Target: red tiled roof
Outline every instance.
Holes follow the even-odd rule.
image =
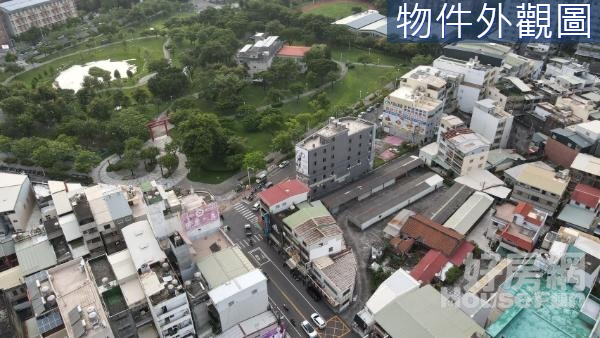
[[[424,284],[429,284],[435,275],[441,271],[448,261],[448,258],[439,251],[431,249],[427,253],[411,271],[410,274],[415,280],[420,281]]]
[[[534,244],[531,240],[526,240],[510,233],[507,231],[508,227],[505,230],[496,232],[505,240],[511,244],[515,245],[515,246],[528,252],[532,252],[534,248]]]
[[[438,250],[447,256],[452,256],[458,247],[464,239],[464,236],[454,230],[445,227],[420,214],[415,214],[417,215],[410,216],[401,230],[401,234],[405,237],[413,238],[432,249]]]
[[[575,201],[588,207],[592,209],[596,208],[600,200],[600,189],[598,189],[588,185],[579,183],[575,188],[571,196],[571,200]]]
[[[309,50],[310,52],[311,47],[301,46],[296,46],[286,45],[281,48],[277,54],[277,56],[290,57],[303,57]]]
[[[470,134],[475,133],[469,128],[461,127],[463,128],[458,128],[450,130],[442,134],[442,138],[445,140],[447,140],[459,135],[466,134]]]
[[[301,194],[309,192],[309,188],[302,182],[296,179],[285,181],[277,184],[263,191],[258,194],[259,199],[268,206],[270,207],[281,202],[290,197]]]
[[[473,251],[475,247],[472,243],[467,241],[463,241],[452,257],[451,256],[449,261],[454,265],[459,266],[463,265],[466,258],[468,254],[469,253]]]
[[[411,238],[404,240],[399,237],[395,237],[390,240],[390,244],[394,249],[397,253],[405,253],[407,252],[411,249],[413,244],[414,244],[415,240]]]
[[[514,212],[515,214],[519,214],[528,222],[537,225],[542,225],[543,218],[539,213],[535,213],[534,210],[533,205],[530,204],[525,202],[519,202],[515,208]]]

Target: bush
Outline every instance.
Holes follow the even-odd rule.
[[[453,267],[449,269],[446,273],[446,278],[444,282],[447,286],[453,284],[462,276],[463,272],[459,267],[453,266]]]

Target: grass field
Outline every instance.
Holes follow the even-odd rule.
[[[107,59],[116,60],[124,60],[135,59],[130,62],[138,67],[134,79],[127,80],[132,84],[139,78],[147,74],[146,65],[148,61],[163,58],[162,46],[165,39],[156,37],[150,37],[146,39],[121,43],[94,50],[63,57],[40,67],[30,70],[19,75],[12,80],[17,81],[22,81],[26,86],[30,86],[33,79],[37,78],[39,83],[53,82],[56,76],[63,70],[71,66],[79,64],[84,64],[88,62]]]
[[[355,63],[359,62],[359,58],[362,56],[370,56],[372,63],[376,64],[378,63],[382,65],[394,65],[394,66],[399,64],[403,65],[407,64],[411,61],[402,56],[392,56],[373,49],[372,48],[370,54],[368,49],[361,49],[354,47],[349,48],[347,47],[337,47],[331,49],[331,54],[333,59],[338,60],[344,62],[351,62]]]
[[[352,8],[356,7],[360,7],[362,11],[367,10],[368,8],[367,4],[359,2],[349,1],[338,1],[340,2],[323,3],[307,6],[306,10],[303,10],[304,13],[326,16],[335,19],[339,19],[353,14]]]

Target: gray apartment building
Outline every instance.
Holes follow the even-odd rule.
[[[352,117],[345,117],[337,119],[331,118],[327,125],[298,143],[295,150],[296,160],[296,174],[298,179],[308,185],[310,189],[310,194],[313,199],[321,196],[363,175],[372,169],[374,157],[374,145],[376,126],[372,122]]]

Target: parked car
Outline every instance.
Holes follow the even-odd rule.
[[[282,161],[279,165],[279,168],[284,168],[288,166],[290,162],[287,160]]]
[[[301,326],[305,333],[311,338],[317,338],[318,336],[317,332],[316,331],[308,321],[304,320],[301,324]]]
[[[254,211],[258,211],[260,207],[260,202],[258,201],[252,206],[252,210]]]
[[[273,186],[274,185],[273,182],[270,181],[265,184],[265,189],[267,189]]]
[[[310,316],[313,322],[317,327],[318,328],[322,330],[326,327],[326,323],[322,317],[317,313],[314,313]]]
[[[248,236],[249,237],[253,235],[253,233],[252,228],[250,224],[245,224],[244,229],[246,236]]]
[[[370,113],[372,110],[373,112],[374,107],[373,109],[373,106],[371,106],[367,108],[367,112]]]

